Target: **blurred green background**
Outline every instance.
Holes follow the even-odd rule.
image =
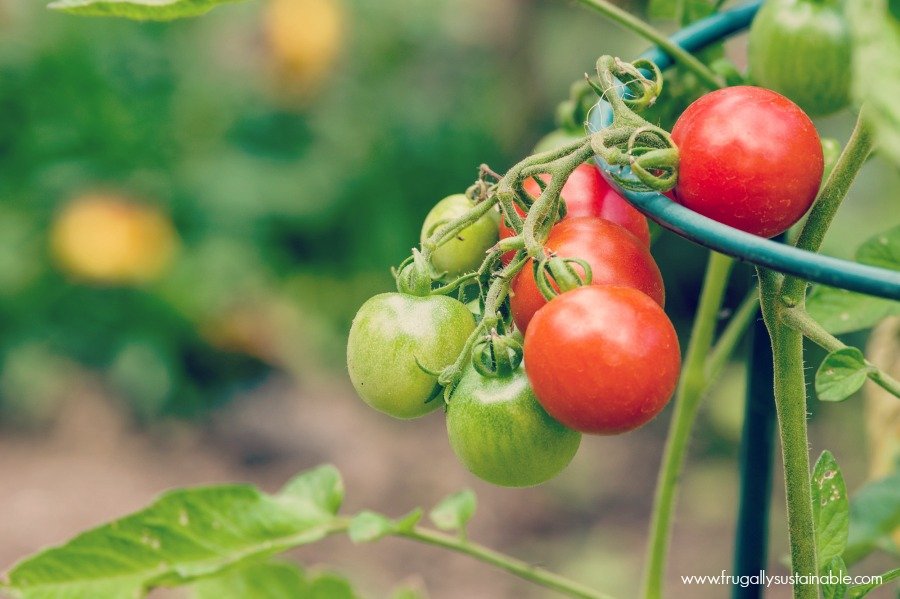
[[[633,57],[646,44],[567,2],[530,0],[259,0],[223,7],[202,18],[163,24],[80,18],[49,12],[34,0],[0,0],[0,424],[7,435],[31,431],[31,448],[72,412],[63,409],[83,380],[91,380],[114,403],[129,435],[144,435],[176,417],[204,430],[230,400],[270,395],[272,380],[289,380],[285,395],[311,422],[353,415],[379,429],[372,443],[388,444],[411,431],[357,405],[346,383],[343,342],[354,312],[367,297],[391,287],[390,271],[417,241],[421,220],[435,201],[468,187],[482,162],[502,172],[553,128],[554,106],[603,52]],[[625,571],[609,584],[630,589],[627,573],[638,568],[648,503],[667,415],[620,446],[591,439],[572,468],[540,501],[563,514],[560,531],[546,517],[521,538],[542,538],[571,572],[591,581],[598,560]],[[731,514],[722,503],[722,486],[732,489],[744,370],[737,361],[708,405],[695,448],[700,463],[685,501],[701,523],[712,517],[727,549]],[[863,174],[826,245],[826,252],[848,258],[867,236],[896,223],[900,174],[876,158]],[[667,283],[667,310],[686,341],[705,260],[704,252],[667,233],[653,247]],[[599,504],[636,537],[624,559],[610,539],[582,552],[590,533],[579,532]],[[582,479],[605,454],[636,481],[610,482],[606,501]],[[864,447],[853,437],[823,434],[822,443],[843,451],[851,483],[865,478]],[[811,404],[821,431],[862,427],[859,413]],[[341,461],[322,447],[273,450],[266,441],[263,463],[287,451],[290,468],[319,459]],[[846,139],[853,119],[844,113],[818,123],[823,134]],[[736,306],[750,283],[749,269],[740,268],[727,303]],[[217,439],[225,446],[247,436],[238,417]],[[295,389],[329,389],[329,401],[310,400]],[[202,470],[212,479],[246,475],[243,470]],[[740,65],[744,44],[739,38],[727,49]],[[643,484],[639,503],[628,496],[629,484]],[[259,444],[236,460],[252,463]]]

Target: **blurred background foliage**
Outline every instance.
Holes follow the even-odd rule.
[[[526,153],[553,125],[554,106],[602,52],[634,55],[644,44],[566,3],[531,0],[264,0],[225,7],[199,19],[160,24],[79,18],[52,13],[30,0],[2,0],[0,10],[0,405],[7,420],[38,423],[50,418],[70,379],[93,371],[144,420],[166,414],[194,416],[261,382],[276,368],[302,378],[343,376],[343,339],[355,309],[368,296],[391,286],[387,267],[400,261],[415,241],[422,217],[436,200],[467,187],[482,161],[501,171]],[[654,250],[668,283],[668,310],[684,333],[695,302],[704,253],[677,238],[665,235]],[[898,175],[881,164],[862,181],[844,230],[861,241],[889,207],[870,191],[898,188]],[[822,123],[823,133],[845,136],[850,122],[845,114]],[[736,304],[750,278],[740,275],[732,295]],[[854,245],[842,244],[829,252],[851,256]],[[680,80],[670,87],[680,93],[691,84]]]

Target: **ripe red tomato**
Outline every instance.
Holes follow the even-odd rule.
[[[676,386],[680,368],[679,344],[673,326],[660,306],[641,292],[627,287],[589,285],[564,293],[551,301],[535,315],[525,336],[524,348],[525,368],[536,397],[547,412],[565,426],[584,433],[599,434],[616,434],[637,428],[650,420],[666,406]]]
[[[805,113],[790,100],[768,89],[736,85],[707,94],[691,104],[679,118],[672,131],[673,140],[680,150],[679,176],[675,190],[677,200],[688,208],[724,224],[764,237],[772,237],[786,230],[803,216],[812,204],[818,191],[823,170],[823,151],[816,129]]]
[[[622,226],[641,240],[648,247],[650,243],[649,227],[645,217],[619,194],[602,176],[595,164],[585,163],[576,168],[567,180],[561,192],[561,197],[565,200],[567,211],[566,218],[589,216],[604,218]],[[527,179],[524,184],[525,190],[534,197],[538,197],[541,191],[535,179]],[[515,232],[501,218],[499,226],[499,237],[502,239],[514,236]],[[508,264],[515,252],[507,252],[503,257],[503,262]],[[551,179],[550,175],[545,174],[540,176],[545,182]],[[524,213],[519,209],[520,215],[524,217]]]
[[[635,288],[648,295],[661,306],[664,305],[665,294],[661,274],[647,247],[622,227],[604,219],[593,217],[576,217],[563,220],[552,228],[545,247],[564,258],[581,258],[590,265],[592,272],[592,283],[596,285],[612,284]],[[535,313],[547,303],[536,284],[530,260],[511,283],[511,307],[516,325],[524,333]]]

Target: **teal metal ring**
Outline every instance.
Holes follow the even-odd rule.
[[[621,194],[647,216],[662,226],[693,242],[744,261],[822,284],[881,297],[900,300],[900,272],[826,256],[753,235],[714,221],[690,210],[655,192],[632,192],[620,189]],[[693,52],[747,28],[761,3],[753,2],[697,22],[673,35],[670,39],[686,50]],[[659,48],[653,48],[640,56],[655,62],[662,70],[674,65],[671,57]],[[591,112],[590,126],[594,129],[602,128],[609,111],[595,110]],[[597,159],[606,177],[614,184],[603,168],[604,164]]]

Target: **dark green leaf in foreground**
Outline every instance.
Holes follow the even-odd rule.
[[[823,599],[844,599],[848,589],[847,584],[843,581],[843,577],[847,574],[847,568],[843,561],[840,557],[834,557],[829,565],[822,574],[829,576],[828,580],[822,583],[822,595]]]
[[[818,398],[823,401],[841,401],[851,396],[863,386],[872,367],[866,364],[864,356],[858,348],[847,347],[828,354],[819,367],[815,376],[815,388]]]
[[[148,508],[111,523],[83,533],[64,545],[46,550],[18,564],[8,574],[10,590],[25,599],[134,599],[149,587],[179,584],[200,577],[214,575],[244,562],[264,558],[294,546],[319,540],[329,533],[344,492],[339,474],[332,466],[323,466],[297,476],[278,495],[268,495],[249,485],[228,485],[172,491],[165,494]]]
[[[57,0],[49,4],[48,8],[85,16],[121,17],[137,20],[150,20],[163,21],[196,16],[203,14],[221,4],[235,2],[241,0]]]
[[[818,565],[820,571],[831,565],[833,559],[842,556],[847,543],[849,527],[849,502],[842,474],[832,454],[825,450],[815,464],[811,480],[813,511],[814,516]]]
[[[194,599],[354,599],[356,596],[348,582],[338,575],[331,573],[314,574],[305,572],[295,565],[281,562],[263,562],[232,570],[215,577],[204,579],[192,585]]]

